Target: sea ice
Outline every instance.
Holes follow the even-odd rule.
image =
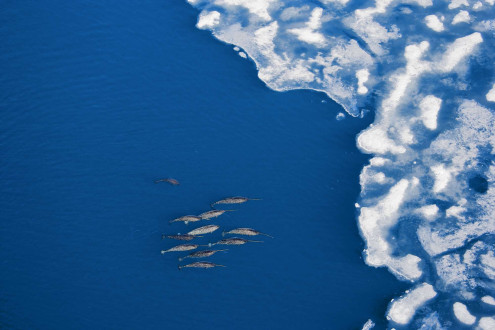
[[[456,317],[459,321],[467,325],[472,325],[476,322],[476,317],[471,314],[463,303],[457,302],[453,304],[453,310]]]
[[[248,55],[256,65],[259,78],[274,90],[310,89],[323,92],[338,103],[352,116],[361,116],[364,109],[374,109],[375,121],[357,137],[358,148],[372,157],[360,174],[361,198],[356,205],[360,232],[366,244],[365,261],[371,266],[383,266],[399,278],[414,283],[416,287],[390,305],[388,316],[393,323],[406,324],[415,319],[414,327],[422,329],[441,329],[457,323],[457,318],[471,323],[473,315],[460,302],[448,310],[440,310],[444,305],[430,304],[427,311],[416,316],[415,310],[440,293],[452,302],[480,299],[488,305],[495,279],[495,249],[492,242],[495,229],[495,115],[495,84],[483,87],[478,72],[487,77],[493,76],[495,33],[495,0],[442,0],[434,3],[430,0],[368,0],[353,2],[348,0],[292,1],[268,0],[187,0],[200,10],[197,27],[210,30],[216,38],[235,46],[239,56]],[[482,329],[495,329],[495,319],[485,316],[471,324]],[[472,184],[473,177],[483,184],[481,188]],[[479,298],[480,289],[488,296]],[[419,281],[432,283],[416,285]],[[334,114],[338,120],[344,115]]]
[[[417,309],[423,305],[428,301],[434,298],[437,294],[433,288],[433,286],[427,283],[422,283],[415,288],[411,290],[401,297],[396,300],[392,300],[387,316],[388,319],[396,323],[401,324],[408,324],[411,320],[416,312]]]
[[[426,25],[431,29],[436,32],[440,32],[444,31],[444,27],[443,24],[439,18],[435,15],[429,15],[425,17],[425,19]]]
[[[490,305],[495,306],[495,298],[491,297],[493,296],[485,296],[480,299],[486,304]]]
[[[464,10],[462,10],[453,18],[452,23],[453,25],[461,23],[469,23],[471,19],[470,16],[469,12]]]
[[[490,90],[486,95],[486,100],[491,102],[495,102],[495,84],[493,84],[492,88]]]

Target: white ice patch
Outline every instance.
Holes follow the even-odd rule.
[[[462,6],[469,6],[469,2],[466,0],[450,0],[450,4],[448,6],[449,9],[454,9],[458,8]]]
[[[418,209],[418,211],[423,217],[429,221],[433,221],[438,218],[439,209],[437,205],[433,204],[429,205],[426,205]]]
[[[364,325],[363,324],[362,330],[369,330],[373,328],[374,328],[375,324],[370,318]]]
[[[452,175],[451,171],[446,168],[443,164],[440,164],[432,167],[431,166],[431,170],[434,176],[435,180],[435,182],[433,188],[433,192],[438,193],[439,193],[444,190],[447,186],[452,176]]]
[[[491,317],[482,317],[479,322],[478,327],[481,330],[491,330],[495,329],[495,318]]]
[[[446,210],[446,216],[447,218],[452,217],[454,217],[460,220],[464,220],[464,217],[461,215],[466,211],[467,211],[464,207],[458,206],[452,206]]]
[[[471,19],[470,16],[469,12],[464,10],[462,10],[453,18],[452,23],[453,25],[461,23],[469,23]]]
[[[415,3],[420,6],[425,8],[428,7],[432,6],[433,4],[432,0],[405,0],[404,3]]]
[[[364,85],[368,80],[370,75],[368,70],[366,69],[361,69],[356,72],[356,77],[358,80],[358,90],[357,90],[359,94],[365,94],[368,92],[368,88]]]
[[[431,29],[436,32],[440,32],[444,31],[444,26],[440,19],[435,15],[429,15],[425,17],[425,22],[427,26]]]
[[[493,296],[483,296],[481,299],[483,303],[493,306],[495,306],[495,298],[491,297]]]
[[[321,20],[323,12],[323,8],[315,8],[312,12],[311,16],[309,20],[303,28],[296,28],[290,29],[287,31],[297,36],[298,39],[304,42],[317,45],[318,46],[324,46],[325,42],[325,38],[323,34],[318,31],[321,27]]]
[[[319,0],[325,4],[331,4],[336,3],[341,5],[345,5],[351,0]]]
[[[276,0],[215,0],[214,3],[219,6],[240,6],[246,8],[249,12],[266,21],[270,21],[272,19],[269,13],[269,8],[271,4],[276,2]]]
[[[301,17],[301,16],[305,16],[305,12],[307,12],[310,8],[310,6],[306,5],[299,7],[289,7],[284,9],[280,15],[280,19],[284,21],[286,21]]]
[[[418,309],[428,301],[434,298],[437,294],[432,285],[426,283],[422,283],[422,284],[413,289],[408,292],[403,296],[396,300],[392,300],[390,308],[387,315],[387,319],[391,320],[396,323],[401,324],[408,324],[411,320]]]
[[[463,303],[457,302],[453,304],[453,310],[456,317],[461,323],[468,325],[472,325],[476,322],[476,317],[471,314]]]
[[[494,83],[491,89],[486,95],[486,100],[490,102],[495,102],[495,83]]]
[[[441,60],[441,70],[448,72],[452,70],[460,61],[469,55],[474,51],[475,47],[483,41],[481,34],[476,32],[468,36],[456,39],[448,48]]]
[[[490,251],[485,254],[481,255],[481,267],[486,276],[493,280],[495,280],[495,256],[493,251]]]
[[[481,32],[494,32],[495,30],[495,20],[486,20],[479,22],[474,26],[474,30]]]
[[[479,10],[478,9],[482,8],[483,5],[481,1],[477,1],[473,6],[474,11],[475,10]]]
[[[219,24],[220,20],[220,13],[216,11],[212,11],[210,12],[202,12],[200,15],[196,26],[200,29],[204,29],[211,28]]]
[[[421,110],[421,118],[424,125],[429,129],[434,131],[437,127],[437,117],[443,100],[432,95],[429,95],[423,98],[419,106]]]
[[[384,55],[386,52],[383,47],[388,41],[400,38],[400,34],[397,26],[393,25],[388,29],[375,21],[375,16],[385,13],[392,0],[375,1],[375,7],[369,7],[365,9],[358,9],[354,11],[354,15],[344,19],[343,22],[363,39],[368,45],[372,52],[378,55]]]
[[[415,182],[411,183],[407,180],[403,179],[391,188],[386,197],[379,203],[372,207],[361,207],[360,211],[359,222],[361,232],[367,242],[367,248],[365,252],[367,264],[376,267],[387,266],[398,276],[411,281],[418,279],[422,275],[422,271],[419,267],[419,262],[422,260],[416,256],[409,254],[403,257],[392,257],[392,248],[387,240],[389,229],[397,223],[398,219],[398,211],[405,199],[408,188],[414,186]]]

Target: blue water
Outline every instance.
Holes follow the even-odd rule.
[[[4,2],[0,11],[0,110],[0,327],[7,329],[296,329],[358,329],[370,316],[383,327],[386,307],[391,298],[401,293],[407,285],[396,281],[386,270],[367,267],[361,257],[363,245],[356,226],[354,203],[359,193],[358,175],[367,158],[355,148],[355,135],[372,122],[372,118],[335,120],[340,107],[320,94],[307,91],[280,93],[269,90],[256,76],[254,64],[235,55],[231,47],[214,40],[206,32],[195,29],[197,11],[182,1],[128,1],[42,2]],[[183,224],[168,225],[168,220],[184,214],[196,214],[209,209],[209,203],[232,194],[263,198],[238,207],[239,211],[225,215],[214,222],[226,229],[244,225],[272,234],[276,239],[264,239],[265,243],[231,247],[229,253],[216,255],[209,260],[229,266],[220,269],[177,271],[177,255],[160,255],[159,251],[176,243],[160,240],[161,233],[185,232]],[[181,186],[153,185],[153,179],[168,176],[180,179]]]

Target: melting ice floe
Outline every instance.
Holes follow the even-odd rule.
[[[274,90],[311,89],[324,92],[353,116],[358,116],[364,108],[373,108],[376,113],[375,122],[357,137],[358,148],[373,156],[359,177],[362,188],[358,224],[367,248],[364,253],[367,265],[387,268],[400,279],[413,283],[412,289],[390,303],[387,316],[393,326],[414,326],[420,328],[440,328],[451,324],[489,329],[495,326],[495,285],[495,189],[491,186],[495,179],[494,147],[495,143],[495,76],[493,67],[495,43],[495,0],[459,0],[442,1],[420,0],[388,0],[372,1],[324,0],[319,1],[287,0],[188,0],[201,11],[196,27],[212,31],[215,38],[234,45],[240,56],[248,56],[256,63],[259,78]]]

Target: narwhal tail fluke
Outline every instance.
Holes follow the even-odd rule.
[[[186,258],[187,257],[179,257],[178,260],[180,262]]]
[[[164,234],[162,234],[161,237],[162,240],[166,238],[166,235]]]
[[[165,250],[161,250],[161,254],[163,255],[168,251]]]
[[[211,203],[210,206],[212,209],[215,209],[215,205],[217,205],[217,203],[215,202],[213,203]]]
[[[274,237],[268,234],[264,233],[260,233],[260,235],[266,236],[271,238],[275,238]]]
[[[224,231],[222,231],[222,237],[224,237],[226,232]]]
[[[184,266],[178,265],[178,270],[180,271],[183,267]]]

